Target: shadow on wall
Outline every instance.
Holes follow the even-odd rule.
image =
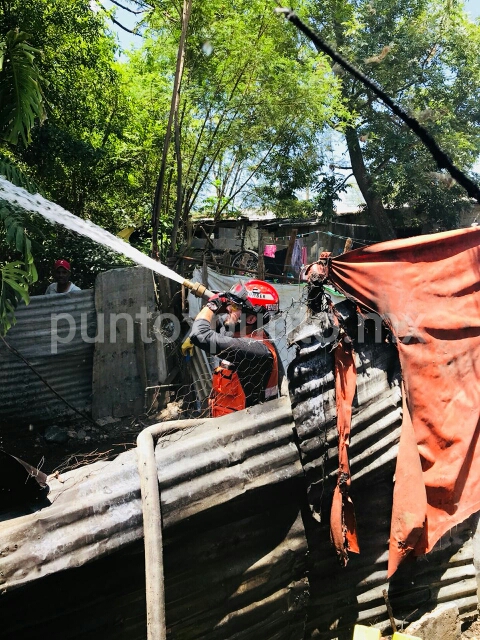
[[[205,512],[165,531],[164,545],[166,593],[167,633],[182,640],[221,640],[234,637],[239,640],[303,640],[307,586],[305,576],[306,541],[298,506],[301,487],[297,479],[260,489]],[[3,609],[2,640],[35,640],[39,637],[93,640],[144,640],[146,632],[144,555],[142,543],[137,543],[120,552],[75,569],[71,569],[46,577],[43,581],[1,594],[0,605]]]

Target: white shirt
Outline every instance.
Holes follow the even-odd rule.
[[[48,286],[46,290],[45,295],[56,294],[60,294],[58,295],[65,294],[75,292],[77,291],[81,291],[81,289],[72,283],[70,281],[70,285],[68,290],[64,292],[58,292],[57,289],[57,283],[55,282]]]

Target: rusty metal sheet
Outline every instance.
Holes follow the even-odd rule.
[[[95,336],[96,324],[93,290],[85,290],[74,294],[32,297],[29,305],[20,304],[16,311],[17,324],[7,333],[6,340],[24,356],[58,393],[79,410],[87,410],[91,405],[93,349],[94,345],[85,341],[84,336]],[[51,392],[48,388],[18,357],[13,354],[0,341],[0,387],[1,391],[0,420],[7,420],[13,418],[17,421],[43,423],[63,415],[69,415],[73,412]],[[58,327],[58,333],[61,338],[69,335],[69,321],[75,329],[72,333],[72,339],[67,342],[52,341],[52,328]]]
[[[211,514],[217,518],[208,523],[192,521],[190,527],[167,534],[165,541],[165,567],[167,630],[168,636],[183,640],[211,639],[216,640],[303,640],[305,617],[305,601],[308,594],[305,573],[306,542],[301,519],[289,496],[284,491],[282,505],[273,504],[254,513],[243,504],[237,504],[226,525],[219,525],[223,510]],[[144,640],[146,635],[144,557],[142,542],[137,542],[118,551],[75,569],[68,569],[0,595],[0,609],[2,617],[2,640],[28,640],[40,637],[98,640]]]
[[[284,398],[237,413],[235,422],[229,417],[191,421],[176,421],[164,425],[170,429],[156,447],[165,536],[167,626],[175,638],[302,640],[305,622],[306,580],[306,541],[300,510],[303,473],[293,438],[293,424],[289,400]],[[131,450],[110,462],[101,462],[69,472],[58,481],[52,481],[51,505],[35,513],[0,522],[0,610],[14,614],[2,631],[2,638],[27,638],[42,631],[54,638],[63,621],[62,638],[145,638],[144,569],[140,543],[142,535],[141,508],[135,450]],[[34,609],[40,614],[36,620],[18,615],[36,584]],[[62,604],[54,603],[56,593]]]
[[[469,520],[445,537],[431,553],[405,565],[387,582],[388,544],[395,464],[401,421],[401,399],[399,363],[394,345],[384,343],[356,345],[358,378],[353,410],[350,455],[352,478],[351,494],[355,508],[361,554],[352,554],[345,570],[339,566],[329,535],[329,515],[338,466],[338,455],[332,354],[314,337],[298,344],[299,352],[289,371],[292,407],[307,484],[309,511],[304,519],[309,545],[309,571],[310,593],[305,638],[348,638],[354,623],[374,625],[383,631],[387,630],[389,623],[382,591],[387,589],[398,625],[416,619],[442,602],[456,602],[462,615],[472,615],[478,605],[473,553],[472,530]]]

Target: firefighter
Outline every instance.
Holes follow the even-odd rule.
[[[279,298],[274,286],[256,279],[234,285],[229,292],[215,294],[196,317],[191,330],[190,341],[210,355],[216,355],[221,361],[214,371],[212,381],[212,390],[209,402],[211,417],[221,416],[279,397],[279,359],[275,347],[263,328],[279,310]]]

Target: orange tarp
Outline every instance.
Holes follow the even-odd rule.
[[[348,550],[359,554],[354,508],[349,493],[351,481],[348,454],[350,439],[352,408],[356,387],[356,368],[353,350],[342,342],[335,348],[335,384],[338,439],[339,462],[339,469],[337,483],[333,498],[330,519],[331,540],[336,549],[339,560],[344,567],[348,563]]]
[[[409,552],[418,555],[428,552],[444,533],[480,509],[480,444],[479,440],[480,386],[480,227],[386,242],[349,252],[330,260],[329,278],[333,285],[365,308],[383,315],[396,337],[404,385],[404,413],[395,478],[388,572],[390,576]]]

